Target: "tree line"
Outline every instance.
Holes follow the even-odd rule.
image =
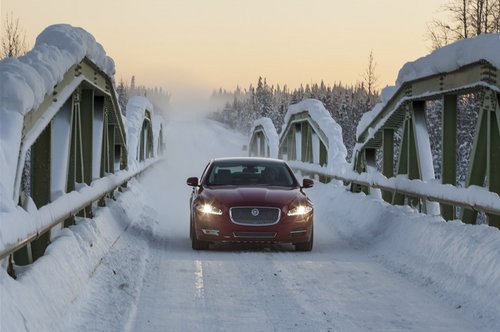
[[[320,100],[336,122],[342,126],[344,142],[350,155],[355,144],[356,127],[363,113],[371,109],[378,98],[378,92],[373,85],[375,75],[368,83],[363,81],[354,85],[345,85],[341,83],[325,84],[324,80],[319,83],[302,85],[297,88],[290,89],[285,85],[269,85],[265,77],[259,77],[256,86],[252,85],[245,89],[238,87],[233,91],[219,90],[213,92],[211,100],[213,105],[212,118],[244,133],[248,134],[254,120],[261,117],[267,117],[271,119],[279,133],[283,124],[284,117],[289,106],[309,97]]]
[[[126,106],[130,97],[135,96],[144,96],[153,104],[155,113],[165,115],[170,105],[171,95],[170,93],[161,87],[150,87],[136,83],[135,75],[133,75],[130,80],[129,84],[122,79],[120,81],[116,86],[116,91],[120,107],[122,114],[126,115]]]

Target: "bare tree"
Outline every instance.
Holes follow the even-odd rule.
[[[19,19],[14,17],[12,12],[6,15],[6,19],[2,31],[0,56],[2,58],[13,57],[17,57],[26,53],[26,43],[25,32],[21,28],[19,24]]]
[[[447,14],[447,19],[434,19],[427,27],[426,39],[430,41],[432,50],[438,48],[457,40],[473,37],[485,33],[489,33],[500,32],[500,0],[449,0],[446,4],[442,6],[442,11]]]

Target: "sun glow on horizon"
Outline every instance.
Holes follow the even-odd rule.
[[[7,13],[13,13],[26,33],[27,43],[32,46],[37,35],[47,26],[58,23],[66,23],[83,28],[94,36],[116,63],[116,80],[128,82],[133,75],[140,85],[163,87],[174,94],[187,90],[210,91],[217,89],[233,90],[238,86],[243,89],[256,84],[259,76],[265,77],[269,84],[295,88],[303,84],[324,83],[331,85],[335,83],[353,84],[360,82],[368,64],[368,55],[373,51],[379,88],[394,84],[398,71],[404,64],[427,54],[428,50],[423,37],[426,25],[436,14],[439,4],[434,0],[423,0],[415,4],[396,0],[357,0],[346,3],[328,0],[290,0],[285,2],[276,0],[255,0],[249,3],[230,0],[196,1],[168,0],[122,1],[78,0],[72,1],[0,0],[1,26]]]

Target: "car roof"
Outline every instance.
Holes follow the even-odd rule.
[[[287,164],[284,160],[272,158],[256,157],[226,157],[222,158],[215,158],[211,160],[212,163],[227,162],[246,162],[250,161],[261,162],[270,163],[283,164]]]

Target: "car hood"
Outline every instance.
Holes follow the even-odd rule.
[[[226,206],[245,206],[249,205],[283,207],[281,206],[289,205],[296,200],[301,201],[306,200],[305,196],[298,188],[268,187],[244,187],[222,186],[220,187],[209,187],[204,189],[203,195],[206,200],[215,201]]]

